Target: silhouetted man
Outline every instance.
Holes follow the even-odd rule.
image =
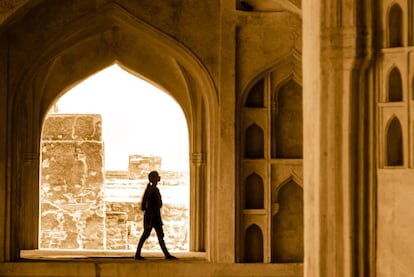
[[[148,176],[150,182],[148,184],[144,193],[142,201],[141,208],[144,212],[144,231],[139,241],[136,252],[135,257],[136,260],[145,259],[141,255],[141,250],[143,245],[145,241],[150,235],[153,227],[156,231],[157,235],[160,246],[164,254],[166,259],[177,259],[176,257],[171,255],[168,251],[165,244],[164,239],[163,224],[161,218],[160,210],[162,206],[162,202],[161,195],[157,186],[158,182],[160,181],[160,177],[157,171],[151,171]]]

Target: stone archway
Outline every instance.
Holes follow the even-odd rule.
[[[214,141],[217,135],[217,97],[213,83],[207,71],[199,60],[180,43],[137,18],[116,4],[110,2],[94,12],[69,23],[64,32],[60,33],[58,38],[54,37],[40,56],[31,60],[22,76],[13,101],[13,124],[18,127],[13,130],[12,138],[14,155],[12,156],[13,184],[14,192],[12,202],[21,207],[12,213],[14,220],[12,229],[21,231],[11,233],[12,256],[18,258],[18,249],[37,249],[39,169],[38,161],[42,122],[50,106],[63,92],[89,76],[115,62],[131,73],[139,75],[170,94],[181,105],[189,125],[190,147],[190,191],[190,204],[192,211],[190,218],[190,251],[203,251],[208,248],[206,244],[206,221],[208,217],[206,207],[208,200],[205,192],[208,188],[208,184],[212,181],[216,167]],[[209,154],[209,161],[205,158]]]

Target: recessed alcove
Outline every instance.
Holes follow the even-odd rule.
[[[264,158],[264,133],[262,128],[255,123],[251,125],[246,129],[245,138],[245,149],[244,153],[245,158],[250,159],[260,159]]]
[[[389,11],[388,20],[388,33],[389,47],[399,47],[403,46],[403,12],[400,6],[396,3],[397,4],[393,4]]]
[[[254,99],[252,96],[263,92],[264,107],[258,109],[258,105],[252,108],[247,105],[251,100],[240,102],[240,133],[244,154],[241,160],[240,184],[238,188],[240,197],[238,206],[240,218],[239,229],[239,238],[238,256],[240,262],[248,262],[254,258],[246,259],[247,226],[259,225],[264,244],[263,249],[263,258],[262,263],[279,265],[303,262],[303,250],[302,252],[302,260],[292,261],[280,259],[277,263],[272,260],[272,221],[280,206],[277,199],[272,201],[277,194],[275,186],[285,183],[288,177],[297,181],[302,179],[303,173],[303,101],[300,54],[294,50],[281,62],[275,64],[252,79],[250,84],[246,85],[246,99]],[[286,216],[280,218],[281,221],[292,219]],[[303,208],[303,194],[301,202],[296,204]],[[303,237],[304,231],[302,222],[301,236]],[[299,244],[303,246],[303,239]],[[303,212],[301,220],[303,223]]]
[[[246,178],[245,185],[245,209],[263,209],[264,207],[264,189],[263,180],[258,174],[254,173],[252,173]]]
[[[263,261],[263,235],[262,231],[258,225],[254,224],[252,224],[247,228],[245,232],[244,245],[244,259],[246,263],[262,263]]]
[[[302,99],[302,88],[295,80],[290,79],[285,83],[276,91],[272,95],[272,106],[271,123],[272,129],[271,127],[272,136],[271,143],[272,158],[277,158],[298,159],[302,158],[303,138]]]
[[[293,179],[289,179],[285,184],[282,184],[276,196],[273,197],[277,200],[271,204],[278,204],[278,211],[272,218],[272,233],[271,237],[272,243],[272,262],[277,263],[303,262],[304,256],[304,243],[303,239],[304,223],[303,198],[303,189]]]
[[[398,68],[394,67],[390,72],[388,82],[388,102],[398,102],[403,101],[403,96],[402,81],[401,74]]]
[[[386,166],[401,166],[404,164],[403,149],[403,137],[401,123],[397,117],[393,117],[389,122],[386,131]]]

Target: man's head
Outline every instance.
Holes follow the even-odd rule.
[[[160,181],[160,177],[157,171],[151,171],[148,175],[149,181],[154,184],[156,184]]]

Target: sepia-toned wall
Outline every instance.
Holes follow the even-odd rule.
[[[25,1],[8,1],[10,5],[1,4],[0,51],[0,181],[0,219],[5,227],[0,230],[0,273],[6,276],[57,275],[95,276],[99,275],[128,276],[133,271],[161,277],[167,272],[173,275],[214,276],[295,276],[317,277],[348,276],[409,276],[414,269],[408,258],[413,256],[414,246],[410,243],[413,231],[411,202],[412,138],[412,76],[411,49],[413,42],[412,0],[389,1],[324,0],[294,1],[265,0],[227,1],[131,1],[127,0],[71,1],[31,0]],[[161,87],[180,104],[188,121],[190,148],[190,247],[192,251],[205,253],[205,261],[141,263],[126,259],[126,263],[76,262],[58,263],[19,262],[19,250],[38,249],[39,176],[40,136],[44,117],[51,104],[70,87],[115,62],[129,71]],[[302,105],[291,105],[290,116],[279,118],[279,93],[302,91]],[[294,222],[303,217],[303,262],[287,263],[278,259],[296,259],[301,250],[297,223],[291,228],[273,228],[285,220]],[[297,122],[302,106],[303,133],[287,128],[279,130],[272,125],[287,121]],[[287,152],[278,152],[279,142],[292,142],[296,158],[280,158]],[[283,236],[283,230],[295,233],[279,245],[275,239]],[[249,96],[258,86],[264,98]],[[302,157],[298,156],[298,143],[303,135]],[[292,203],[299,201],[303,192],[303,211]],[[294,247],[287,243],[291,238],[296,242]],[[285,248],[289,254],[277,252]],[[263,105],[255,106],[258,98]]]

